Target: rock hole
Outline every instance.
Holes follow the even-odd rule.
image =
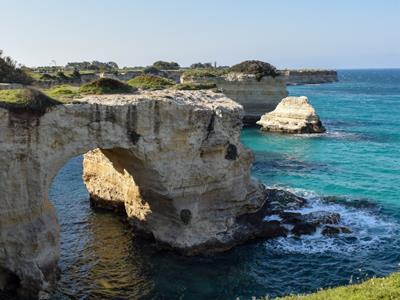
[[[237,151],[237,147],[233,144],[228,144],[228,146],[226,152],[225,159],[230,160],[236,160],[237,156],[238,156]]]
[[[180,217],[182,221],[185,225],[188,225],[190,223],[192,216],[192,215],[191,211],[187,209],[182,209],[180,213]]]

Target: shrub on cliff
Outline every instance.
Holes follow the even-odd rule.
[[[40,80],[53,80],[57,79],[53,76],[49,74],[45,73],[46,74],[42,74],[40,77]]]
[[[217,87],[215,83],[209,83],[205,82],[207,83],[183,83],[173,86],[174,89],[179,90],[199,90],[212,89],[216,89]]]
[[[0,82],[8,83],[12,83],[29,84],[33,82],[33,80],[25,71],[20,68],[17,67],[17,63],[11,57],[2,55],[3,53],[1,49],[0,52]]]
[[[167,88],[174,85],[175,83],[171,80],[159,76],[149,75],[140,75],[128,81],[128,84],[136,88],[138,88],[146,90],[158,90]]]
[[[55,105],[62,103],[51,98],[45,94],[38,90],[30,88],[23,88],[25,89],[4,90],[0,90],[0,107],[11,109],[15,109],[27,111],[38,112],[44,112],[48,108]]]
[[[199,78],[203,78],[212,77],[210,78],[221,76],[227,73],[228,73],[228,69],[223,69],[205,68],[201,68],[199,69],[192,69],[184,71],[182,75],[185,78],[190,78],[194,79]]]
[[[249,61],[244,61],[231,67],[229,72],[233,72],[247,74],[251,74],[255,75],[257,80],[261,80],[262,77],[266,76],[270,76],[275,77],[279,75],[279,73],[277,69],[272,65],[268,63],[260,61],[254,60],[247,60]]]
[[[195,63],[191,65],[190,66],[191,69],[205,69],[203,68],[211,69],[213,67],[211,63],[202,63],[198,62],[200,63]]]
[[[175,62],[157,61],[153,63],[153,67],[154,67],[161,70],[178,70],[180,68],[179,64]]]
[[[101,78],[86,84],[82,86],[79,90],[80,93],[85,94],[111,94],[126,93],[130,93],[134,91],[135,89],[131,86],[127,84],[117,80],[109,78]]]

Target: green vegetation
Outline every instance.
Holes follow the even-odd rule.
[[[195,63],[191,65],[190,66],[191,69],[199,69],[203,68],[204,70],[204,68],[211,69],[213,67],[211,63],[202,63],[198,62],[200,63]]]
[[[68,102],[75,98],[79,96],[79,89],[80,88],[69,85],[59,85],[61,86],[56,86],[52,88],[44,90],[44,93],[48,95],[50,97],[59,101],[64,102]]]
[[[373,278],[360,284],[351,285],[322,290],[312,294],[306,295],[289,296],[278,299],[283,300],[344,300],[342,299],[351,300],[367,300],[384,299],[391,300],[400,299],[400,273],[396,273],[384,278]]]
[[[109,78],[100,78],[90,83],[83,85],[79,90],[80,93],[85,94],[108,94],[127,93],[131,93],[135,91],[135,89],[131,86],[127,85],[127,84],[117,80]]]
[[[180,68],[179,64],[175,62],[157,61],[153,63],[153,67],[154,67],[161,70],[178,70]]]
[[[128,81],[128,84],[136,88],[138,88],[146,90],[158,90],[167,88],[173,86],[175,83],[171,80],[159,76],[151,75],[140,75]]]
[[[183,83],[173,86],[173,89],[180,90],[200,90],[209,89],[213,89],[217,88],[216,84],[211,82],[207,83],[207,82],[203,83]]]
[[[197,78],[203,78],[212,77],[212,78],[224,75],[228,73],[228,69],[223,69],[205,68],[202,68],[198,69],[190,69],[183,72],[183,77],[196,79]]]
[[[278,70],[275,67],[268,63],[260,61],[254,60],[248,60],[235,65],[230,68],[230,72],[234,72],[248,74],[253,74],[255,75],[257,80],[261,80],[262,77],[267,76],[277,77],[279,74]]]
[[[28,84],[32,83],[33,79],[21,68],[17,67],[17,63],[10,57],[1,55],[3,54],[2,50],[0,50],[0,82],[7,83],[13,83]]]
[[[30,88],[23,88],[25,89],[4,90],[0,90],[0,107],[6,108],[21,109],[32,111],[43,111],[47,108],[55,105],[60,104],[60,102],[49,97],[45,94],[38,90]]]

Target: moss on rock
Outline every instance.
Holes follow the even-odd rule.
[[[48,108],[56,105],[61,104],[61,102],[51,98],[42,92],[38,90],[31,88],[23,88],[25,89],[5,90],[0,90],[0,107],[12,110],[28,111],[37,112],[44,112]]]
[[[183,83],[173,86],[173,89],[180,90],[198,90],[211,89],[215,89],[217,88],[216,84],[211,82],[210,83],[204,82],[206,83]]]
[[[131,86],[127,84],[117,80],[109,78],[101,78],[94,81],[84,85],[79,89],[79,92],[83,94],[109,94],[130,93],[135,91],[135,89]]]
[[[158,76],[152,75],[140,75],[128,81],[129,82],[127,83],[133,87],[142,89],[147,90],[158,90],[167,88],[172,86],[175,84],[172,80]]]

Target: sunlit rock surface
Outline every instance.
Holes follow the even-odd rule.
[[[250,177],[250,169],[253,155],[240,144],[240,136],[242,107],[223,95],[204,91],[181,92],[173,91],[160,91],[128,95],[88,96],[73,104],[53,106],[44,110],[32,111],[25,109],[0,108],[0,243],[0,288],[14,286],[22,295],[37,296],[39,292],[48,289],[55,278],[59,256],[59,227],[54,208],[48,197],[48,190],[52,180],[61,168],[70,158],[95,150],[86,155],[84,179],[95,202],[107,205],[111,202],[124,208],[131,223],[139,230],[152,236],[161,243],[188,254],[204,253],[225,250],[250,238],[282,234],[282,230],[273,231],[267,223],[257,228],[257,221],[262,220],[262,216],[250,217],[265,204],[265,191],[262,185]]]
[[[253,124],[265,113],[273,110],[282,98],[286,97],[288,94],[286,87],[286,76],[280,76],[275,77],[267,76],[257,78],[255,74],[230,73],[224,76],[196,78],[181,76],[181,82],[214,82],[220,90],[228,97],[242,105],[244,109],[244,122],[246,123]]]
[[[292,134],[311,133],[322,133],[326,131],[314,109],[309,102],[307,97],[302,96],[300,97],[287,97],[283,99],[273,111],[263,115],[257,124],[262,126],[262,131],[279,132]]]

